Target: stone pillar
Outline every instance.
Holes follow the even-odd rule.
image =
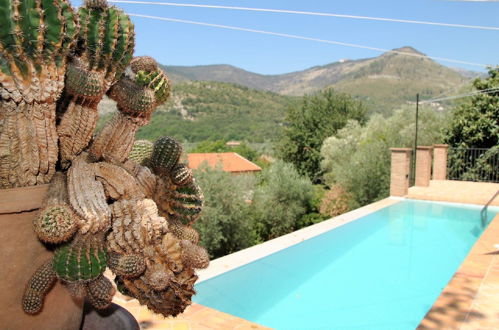
[[[390,196],[397,196],[401,197],[407,195],[409,186],[410,163],[411,157],[411,148],[391,148],[391,168],[390,191]]]
[[[447,163],[448,149],[448,144],[435,144],[433,147],[433,180],[445,180],[446,178]]]
[[[417,146],[416,155],[416,159],[415,182],[415,186],[429,186],[430,181],[431,177],[432,161],[432,152],[433,146]]]

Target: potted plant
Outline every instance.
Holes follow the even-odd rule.
[[[0,318],[7,329],[47,328],[52,329],[78,329],[81,322],[83,298],[99,310],[109,307],[117,284],[119,290],[137,299],[151,309],[166,316],[179,314],[190,304],[196,278],[195,269],[208,267],[208,253],[198,245],[199,235],[190,225],[198,219],[203,203],[203,196],[187,166],[178,162],[183,148],[173,139],[165,136],[154,143],[135,143],[135,133],[139,127],[148,123],[153,110],[170,97],[170,84],[165,74],[151,57],[132,58],[134,43],[133,24],[124,12],[107,4],[105,0],[88,0],[75,12],[66,0],[0,0],[0,95],[0,226],[2,297],[3,307]],[[93,135],[98,117],[97,106],[105,94],[117,102],[118,111],[97,136]],[[102,274],[108,266],[116,276],[114,285]]]

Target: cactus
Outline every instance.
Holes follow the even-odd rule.
[[[170,230],[178,239],[191,241],[192,243],[197,244],[199,241],[199,235],[197,231],[193,228],[189,226],[184,225],[178,220],[173,217],[169,217],[167,218],[168,224],[168,226]]]
[[[58,278],[67,282],[80,282],[89,281],[95,279],[103,273],[107,264],[107,252],[102,238],[98,236],[88,235],[77,235],[73,241],[60,247],[55,251],[53,261],[53,266]]]
[[[104,309],[110,306],[113,297],[115,293],[115,289],[109,279],[102,275],[97,278],[86,285],[87,297],[89,301],[95,308],[100,309]]]
[[[141,165],[147,166],[153,151],[153,143],[147,140],[136,140],[133,145],[132,149],[129,155],[129,159]]]
[[[55,124],[55,103],[63,88],[66,58],[73,46],[77,29],[77,20],[69,3],[65,0],[45,1],[41,0],[23,1],[4,0],[0,4],[0,84],[0,115],[3,119],[0,124],[0,188],[30,186],[49,182],[55,172],[58,151]]]
[[[161,176],[168,176],[172,170],[178,162],[182,153],[182,147],[177,141],[170,137],[166,136],[160,138],[154,142],[154,146],[150,162],[150,166],[154,173]]]
[[[35,272],[31,277],[25,289],[22,299],[22,307],[25,312],[29,314],[36,314],[40,312],[42,308],[45,295],[46,295],[56,281],[57,279],[56,274],[53,269],[52,260],[48,260],[39,268]]]
[[[174,184],[178,186],[184,186],[189,184],[192,183],[193,179],[193,175],[192,170],[187,167],[187,165],[183,164],[178,164],[172,168],[171,179],[173,183]]]
[[[76,212],[84,221],[80,226],[79,232],[84,234],[90,231],[92,233],[103,232],[109,229],[111,213],[108,205],[106,201],[105,190],[101,182],[95,180],[95,173],[92,166],[86,159],[86,154],[82,154],[73,161],[73,165],[69,170],[67,184],[68,186],[69,198],[71,205]]]
[[[171,193],[171,208],[175,217],[181,221],[182,223],[191,225],[199,218],[202,207],[204,202],[204,198],[201,189],[194,180],[191,183],[185,186],[179,186],[176,190]]]
[[[190,268],[201,269],[207,268],[209,264],[209,256],[206,250],[200,246],[194,244],[190,241],[186,240],[181,240],[180,244],[182,248],[182,258],[183,264]]]
[[[139,127],[148,123],[152,113],[157,106],[165,101],[169,96],[169,84],[166,75],[156,66],[154,71],[150,72],[146,71],[139,71],[136,75],[130,67],[128,67],[125,74],[121,76],[120,80],[112,86],[108,93],[109,97],[117,102],[119,113],[108,123],[97,137],[91,147],[90,152],[97,160],[103,159],[109,161],[125,162],[128,158],[134,142],[135,134]],[[136,65],[142,62],[142,58],[135,58],[131,61]]]
[[[116,200],[123,199],[140,199],[145,197],[138,183],[133,176],[129,174],[126,170],[119,166],[103,162],[91,164],[97,180],[102,183],[106,197]]]
[[[145,270],[146,266],[144,257],[140,255],[136,254],[129,254],[121,255],[114,253],[110,253],[108,263],[108,267],[117,275],[125,277],[137,277],[141,275]]]
[[[86,148],[92,137],[98,118],[97,105],[109,88],[120,76],[132,57],[134,46],[134,38],[133,25],[129,17],[122,11],[114,7],[108,7],[106,0],[88,0],[78,10],[81,26],[78,46],[72,59],[68,66],[65,82],[65,95],[58,109],[58,114],[62,117],[58,129],[60,143],[61,163],[64,168],[68,167],[71,160]]]
[[[134,176],[139,186],[146,198],[152,198],[156,188],[157,184],[157,177],[152,173],[148,167],[139,165],[131,160],[129,160],[121,165],[127,172]]]
[[[39,214],[34,220],[34,230],[40,240],[49,243],[60,243],[68,241],[77,230],[77,226],[81,219],[74,213],[69,205],[68,194],[66,186],[66,176],[62,173],[58,172],[53,177],[46,196]]]

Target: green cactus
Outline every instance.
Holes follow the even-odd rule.
[[[204,198],[202,192],[200,188],[194,180],[190,184],[183,186],[179,186],[171,195],[171,207],[174,213],[175,217],[179,220],[184,224],[191,224],[198,219],[202,210]]]
[[[110,98],[116,101],[118,109],[121,113],[125,114],[133,118],[143,118],[145,123],[149,121],[151,115],[155,107],[155,98],[154,91],[144,86],[138,84],[134,81],[123,75],[122,77],[110,90],[108,94]]]
[[[53,269],[52,259],[44,263],[41,267],[37,269],[30,279],[25,289],[22,299],[22,306],[24,311],[29,314],[36,314],[41,311],[43,304],[44,298],[47,293],[51,288],[57,279],[56,275]]]
[[[64,0],[49,1],[45,0],[32,0],[28,1],[2,0],[0,4],[0,48],[2,55],[1,75],[4,75],[0,80],[3,84],[5,80],[10,82],[8,77],[19,82],[23,85],[23,80],[46,73],[46,71],[64,67],[65,59],[74,43],[78,25],[72,9],[68,2]],[[37,99],[34,95],[28,96],[33,91],[29,90],[18,90],[26,99]]]
[[[105,72],[105,76],[114,81],[115,77],[119,77],[132,58],[134,49],[135,40],[134,27],[128,15],[118,8],[108,6],[106,0],[86,0],[83,6],[79,8],[78,13],[81,27],[79,37],[79,46],[80,58],[85,62],[87,71],[92,71]]]
[[[130,159],[138,164],[143,165],[147,165],[149,161],[153,151],[153,143],[147,140],[136,140],[129,155],[129,159]]]
[[[177,141],[170,137],[165,136],[160,138],[154,142],[154,147],[153,152],[151,158],[150,165],[154,173],[158,175],[169,175],[171,171],[178,162],[182,153],[182,147]]]
[[[183,164],[178,164],[172,169],[171,178],[172,182],[176,185],[179,186],[183,186],[192,183],[193,179],[193,175],[192,170],[187,167],[187,165]]]
[[[103,273],[107,264],[107,253],[102,239],[98,236],[91,236],[79,235],[71,242],[60,247],[54,252],[53,265],[58,278],[68,282],[89,281],[95,279]]]
[[[108,266],[116,275],[119,275],[125,277],[136,277],[141,275],[145,271],[146,265],[144,257],[135,254],[131,255],[119,255],[115,253],[112,253],[109,255]]]

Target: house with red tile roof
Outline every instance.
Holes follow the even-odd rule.
[[[234,152],[225,152],[223,153],[190,153],[187,155],[188,159],[188,164],[189,168],[193,169],[197,169],[204,163],[211,167],[216,167],[219,163],[223,171],[233,173],[231,174],[253,173],[261,171],[260,167],[247,159]]]

